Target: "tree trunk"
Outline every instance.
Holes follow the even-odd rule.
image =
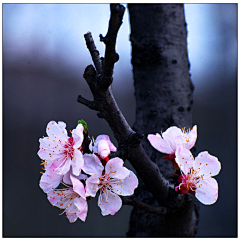
[[[148,134],[155,134],[156,132],[165,131],[168,127],[173,126],[184,127],[188,128],[192,127],[192,99],[193,85],[190,79],[186,37],[187,39],[187,34],[184,13],[184,9],[182,4],[129,4],[128,7],[130,16],[131,34],[130,38],[132,45],[132,61],[135,91],[136,105],[136,121],[133,128],[136,132],[145,134],[146,138]],[[126,236],[135,237],[143,236],[158,237],[171,237],[194,236],[197,230],[198,214],[198,203],[192,194],[186,195],[186,205],[175,212],[168,212],[166,216],[159,216],[155,214],[146,213],[138,208],[134,208],[131,214],[130,223],[130,228]],[[144,148],[152,161],[158,165],[163,176],[171,183],[175,172],[171,161],[164,159],[164,155],[156,151],[145,138],[142,143]],[[141,179],[139,187],[135,192],[135,196],[140,200],[149,204],[158,205],[152,194],[147,189]],[[171,192],[168,201],[167,207],[170,208],[175,204],[175,193]]]

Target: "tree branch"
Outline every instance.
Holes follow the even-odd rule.
[[[88,48],[91,55],[92,59],[94,63],[94,65],[97,71],[98,75],[102,74],[102,64],[99,56],[99,52],[96,47],[94,41],[92,37],[91,32],[89,32],[84,35],[84,37],[86,42],[87,48]]]
[[[99,111],[99,107],[96,101],[90,101],[86,99],[80,95],[79,95],[77,99],[78,102],[84,105],[93,110]]]
[[[117,34],[122,22],[123,13],[125,8],[119,4],[111,4],[111,14],[108,32],[105,38],[101,37],[102,41],[106,44],[105,58],[103,62],[103,69],[102,76],[99,76],[92,65],[88,66],[84,72],[84,76],[90,88],[94,98],[94,102],[87,101],[81,97],[80,102],[95,109],[95,103],[99,104],[100,116],[104,118],[108,123],[113,132],[115,137],[119,144],[123,143],[126,147],[123,155],[127,158],[146,185],[150,192],[152,192],[159,204],[165,206],[167,201],[168,191],[169,187],[159,170],[157,165],[151,161],[140,143],[143,137],[144,136],[133,131],[127,122],[119,108],[113,96],[111,88],[107,88],[112,84],[112,76],[114,64],[116,61],[115,55],[116,57],[115,47]],[[94,45],[93,38],[90,42]],[[96,53],[95,49],[93,53]]]
[[[137,200],[132,197],[121,197],[122,199],[122,204],[125,205],[129,205],[137,207],[145,211],[146,212],[157,214],[161,216],[166,215],[167,213],[167,208],[159,206],[155,206],[149,205],[145,203],[137,201]]]
[[[114,65],[119,59],[119,55],[116,53],[115,48],[117,35],[122,22],[123,14],[124,16],[125,7],[119,4],[110,4],[111,16],[110,16],[108,32],[104,38],[101,34],[100,37],[100,41],[104,42],[106,46],[105,53],[105,57],[103,63],[103,68],[102,79],[101,83],[103,88],[106,89],[111,85],[113,79],[112,78]]]

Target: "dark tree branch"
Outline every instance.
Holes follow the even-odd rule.
[[[161,216],[166,215],[167,213],[167,208],[159,206],[155,206],[147,204],[143,202],[140,202],[135,199],[132,197],[122,197],[121,196],[123,205],[129,205],[137,207],[145,211],[146,212],[157,214]]]
[[[79,95],[77,99],[78,102],[84,105],[93,110],[99,111],[99,107],[97,103],[98,102],[92,101],[90,101],[86,99],[80,95]]]
[[[111,14],[108,32],[105,38],[101,37],[106,46],[105,57],[103,63],[103,69],[102,76],[98,76],[97,72],[92,65],[87,66],[84,73],[84,76],[90,88],[94,98],[93,103],[80,98],[80,102],[95,109],[95,104],[98,104],[97,108],[99,112],[97,116],[103,117],[108,123],[113,132],[118,143],[123,143],[126,147],[123,155],[127,158],[146,185],[149,190],[154,196],[160,205],[165,206],[167,202],[169,187],[168,183],[165,180],[159,170],[157,165],[151,161],[140,143],[143,137],[144,136],[133,131],[122,114],[113,96],[110,86],[112,81],[113,68],[116,61],[116,56],[115,47],[117,34],[122,22],[122,19],[125,8],[119,4],[111,4]],[[93,38],[90,42],[94,45]],[[93,53],[97,53],[94,49]]]
[[[98,74],[98,75],[102,74],[102,64],[99,56],[99,52],[96,47],[92,37],[91,32],[89,32],[84,35],[84,37],[86,42],[87,48],[88,48],[90,53],[96,69]]]
[[[112,78],[114,65],[119,59],[119,55],[116,53],[115,48],[117,35],[122,22],[123,14],[124,16],[125,7],[119,4],[110,4],[111,16],[110,16],[108,32],[104,38],[101,34],[100,37],[100,41],[104,42],[106,46],[105,53],[105,57],[103,63],[103,68],[102,79],[101,83],[103,88],[106,89],[111,85],[113,79]]]

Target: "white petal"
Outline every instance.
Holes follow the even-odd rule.
[[[197,184],[196,197],[199,201],[206,205],[209,205],[215,203],[218,197],[218,185],[217,181],[213,178],[209,178],[205,180],[202,180]]]
[[[72,160],[71,159],[71,163],[73,174],[77,176],[80,175],[81,170],[84,164],[84,161],[82,153],[78,150],[74,150],[74,156]]]
[[[107,163],[105,167],[105,172],[108,173],[111,178],[114,178],[123,179],[128,176],[130,172],[127,168],[123,167],[123,160],[117,157],[116,158],[110,159]]]
[[[38,156],[42,159],[51,162],[51,163],[57,159],[62,157],[63,156],[64,156],[63,152],[64,150],[63,146],[57,141],[55,142],[53,141],[54,139],[47,137],[43,138],[41,138],[39,139],[40,145],[40,149],[38,152]]]
[[[186,144],[186,148],[190,150],[195,144],[196,143],[197,135],[197,127],[196,125],[191,129],[193,130],[189,131],[187,135],[188,141]]]
[[[76,210],[72,208],[73,204],[72,206],[66,209],[66,211],[67,217],[70,223],[73,223],[77,220],[78,216],[78,212],[76,212]]]
[[[100,140],[98,143],[97,153],[102,157],[100,158],[106,158],[110,153],[110,149],[108,144],[107,141],[103,140]]]
[[[47,193],[47,197],[49,201],[52,205],[62,209],[64,209],[68,206],[70,198],[69,200],[69,198],[65,198],[65,195],[69,195],[70,192],[70,195],[74,192],[70,191],[64,191],[64,192],[57,190],[51,190],[51,191]]]
[[[52,138],[56,138],[56,140],[67,141],[68,138],[66,130],[63,127],[63,122],[60,122],[59,126],[55,121],[50,121],[47,126],[46,131],[47,135]]]
[[[71,161],[69,157],[68,160],[66,158],[64,163],[63,165],[59,165],[59,166],[56,170],[56,172],[60,174],[61,175],[65,175],[70,169]],[[56,161],[55,160],[54,164],[58,163]],[[61,162],[61,160],[58,161]]]
[[[62,178],[62,175],[59,175],[53,172],[52,169],[48,168],[46,172],[41,177],[39,185],[42,190],[46,193],[53,189],[51,188],[55,188],[59,185]]]
[[[165,140],[157,133],[156,135],[151,134],[147,135],[149,136],[147,137],[153,147],[160,152],[168,154],[173,154],[175,151],[176,150],[172,148],[169,142]]]
[[[82,124],[78,124],[75,130],[74,128],[72,131],[72,136],[74,140],[74,144],[73,148],[77,149],[77,148],[81,147],[84,137],[83,136],[83,126]]]
[[[122,205],[122,201],[120,197],[116,194],[113,193],[108,190],[107,189],[106,193],[102,192],[99,196],[98,201],[98,206],[100,207],[102,215],[105,216],[110,214],[113,215],[120,209]]]
[[[179,146],[176,151],[175,156],[176,154],[175,160],[179,167],[182,171],[184,174],[188,174],[190,168],[192,168],[194,164],[194,158],[191,152],[183,147],[181,146]]]
[[[90,177],[86,180],[86,196],[90,196],[95,197],[98,190],[99,190],[99,185],[98,187],[99,181],[99,177],[96,175],[94,175]]]
[[[206,151],[199,153],[197,157],[195,159],[194,166],[194,170],[196,170],[198,176],[202,176],[203,179],[209,178],[209,177],[217,175],[220,172],[221,168],[221,164],[216,157],[211,155]]]
[[[101,158],[104,158],[110,154],[110,151],[116,151],[117,149],[114,145],[110,140],[109,136],[107,135],[99,135],[96,139],[96,140],[94,144],[93,150],[94,152],[99,154],[100,151],[101,153],[101,148],[102,150],[101,146],[99,150],[99,143],[104,143],[105,141],[105,143],[108,147],[106,149],[107,151],[108,149],[109,153],[108,155],[104,154],[106,156]]]
[[[86,199],[86,194],[85,189],[83,184],[80,180],[76,178],[71,175],[70,174],[70,178],[72,182],[73,186],[73,190],[78,194],[84,199]]]
[[[130,170],[130,174],[126,178],[122,180],[121,178],[120,180],[118,179],[113,181],[113,183],[111,183],[112,189],[113,192],[119,195],[126,196],[131,195],[133,194],[135,189],[138,185],[138,180],[135,174],[131,171]]]
[[[83,221],[85,222],[87,215],[88,208],[87,201],[80,197],[79,198],[75,198],[74,201],[75,206],[77,207],[79,211],[78,214],[78,218],[79,218]]]
[[[177,147],[177,145],[181,145],[184,141],[181,129],[175,126],[173,126],[169,128],[164,132],[163,131],[162,136],[164,140],[168,141],[172,149],[175,151]]]
[[[83,156],[84,160],[84,164],[82,168],[82,170],[86,173],[90,175],[94,175],[95,174],[99,176],[101,176],[104,168],[101,162],[98,157],[94,154],[84,154]]]

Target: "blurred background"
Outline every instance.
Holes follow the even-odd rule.
[[[96,113],[75,101],[79,94],[91,100],[92,96],[83,76],[85,67],[93,62],[86,47],[83,35],[90,30],[102,57],[104,53],[104,44],[99,41],[99,34],[106,35],[110,13],[108,4],[3,4],[3,237],[124,237],[128,229],[128,223],[132,207],[124,206],[116,215],[102,217],[96,199],[89,200],[89,211],[85,224],[79,220],[72,224],[63,215],[59,217],[60,210],[49,203],[46,196],[38,186],[41,173],[40,159],[37,155],[39,144],[38,139],[46,134],[45,129],[48,122],[53,120],[66,122],[68,131],[75,128],[78,120],[83,119],[88,123],[89,134],[95,137],[100,134],[108,134],[116,145],[117,144],[107,123],[97,117]],[[216,178],[219,184],[219,199],[214,205],[208,206],[200,205],[200,218],[197,237],[236,237],[237,233],[237,4],[186,4],[185,9],[188,34],[188,47],[192,79],[194,86],[193,124],[198,124],[197,153],[206,150],[218,157],[222,165],[222,170]],[[117,51],[121,57],[115,66],[114,73],[113,91],[119,105],[129,124],[133,125],[135,117],[135,106],[131,59],[131,46],[129,40],[130,29],[128,11],[126,10],[117,41]],[[125,164],[131,169],[130,163]]]

